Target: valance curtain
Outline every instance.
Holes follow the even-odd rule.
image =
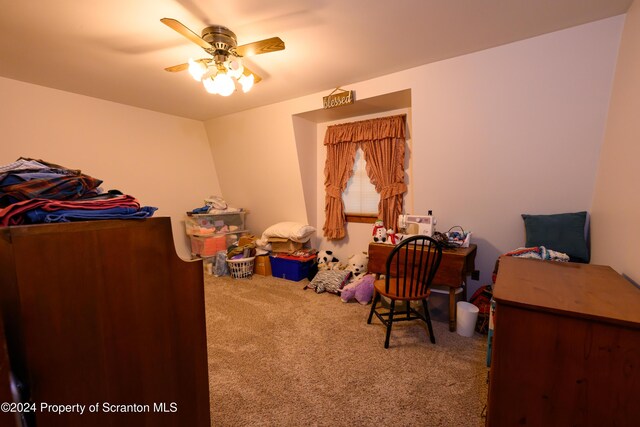
[[[327,156],[325,166],[325,224],[323,228],[324,236],[330,240],[341,239],[345,234],[344,226],[345,218],[342,195],[352,174],[357,148],[361,146],[365,157],[367,175],[381,197],[378,207],[378,219],[382,219],[386,227],[395,229],[397,218],[402,209],[402,198],[407,189],[404,178],[405,128],[405,115],[401,115],[328,126],[323,144],[327,147]]]

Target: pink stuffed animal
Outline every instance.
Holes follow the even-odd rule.
[[[349,302],[353,297],[361,304],[365,305],[369,303],[373,295],[374,288],[373,284],[375,279],[375,274],[366,274],[345,286],[341,292],[341,300],[344,302]]]

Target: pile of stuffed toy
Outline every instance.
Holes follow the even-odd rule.
[[[368,304],[372,299],[374,288],[375,274],[367,274],[368,256],[366,252],[349,256],[347,264],[341,263],[331,250],[323,250],[318,252],[317,259],[318,273],[305,288],[313,289],[318,293],[327,292],[339,294],[343,302],[348,302],[354,299],[362,304]],[[405,236],[397,233],[392,229],[386,229],[382,221],[378,220],[373,224],[372,242],[390,244],[394,245],[400,243]]]
[[[328,250],[318,251],[317,258],[318,272],[307,286],[307,288],[313,289],[318,293],[327,292],[339,294],[343,302],[348,302],[354,298],[362,304],[368,304],[371,300],[373,293],[373,283],[375,278],[375,274],[366,274],[367,270],[368,258],[366,253],[355,254],[349,257],[347,264],[342,264],[332,251]]]

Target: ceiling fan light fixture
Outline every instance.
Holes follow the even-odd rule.
[[[188,70],[191,76],[197,81],[201,81],[208,68],[207,65],[200,61],[196,61],[189,57],[189,65]]]
[[[166,71],[175,72],[187,69],[195,80],[202,82],[207,92],[224,96],[230,96],[236,89],[236,83],[246,93],[257,83],[263,79],[255,74],[243,65],[242,57],[262,54],[284,50],[286,45],[278,36],[238,46],[236,35],[229,28],[218,25],[214,25],[204,28],[200,37],[177,20],[170,18],[162,18],[161,22],[201,48],[212,57],[195,60],[191,57],[188,63],[165,68]]]

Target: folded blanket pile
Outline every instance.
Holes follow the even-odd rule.
[[[157,208],[148,206],[142,207],[135,198],[115,190],[104,193],[99,186],[102,181],[75,170],[41,160],[21,158],[15,162],[0,167],[0,226],[57,222],[66,222],[78,220],[113,219],[133,219],[151,217]]]

